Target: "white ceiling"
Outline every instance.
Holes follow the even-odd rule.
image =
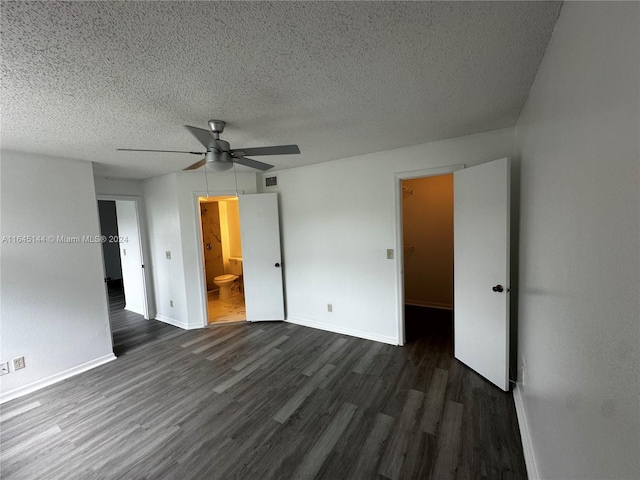
[[[562,5],[557,2],[15,2],[2,1],[2,105],[1,148],[94,161],[96,174],[124,178],[144,178],[176,172],[199,159],[192,155],[116,152],[116,148],[202,150],[183,124],[206,128],[208,119],[217,118],[228,121],[223,137],[233,148],[298,143],[301,155],[253,158],[271,163],[282,169],[512,126],[518,119]]]

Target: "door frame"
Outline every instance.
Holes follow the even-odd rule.
[[[95,201],[133,201],[135,205],[137,226],[139,238],[139,248],[142,265],[144,265],[142,278],[143,282],[143,297],[142,301],[144,312],[143,317],[147,320],[154,318],[156,314],[152,299],[153,294],[151,268],[149,262],[150,257],[149,252],[145,218],[144,217],[143,201],[142,196],[108,194],[98,194]]]
[[[402,181],[411,179],[451,174],[456,171],[465,168],[466,164],[459,164],[448,166],[431,168],[427,169],[394,173],[394,190],[396,241],[396,299],[397,337],[398,345],[403,346],[406,340],[404,305],[404,258],[403,235]]]
[[[207,291],[205,287],[206,283],[205,270],[205,264],[203,248],[203,237],[199,197],[223,197],[238,196],[246,194],[244,190],[216,190],[214,191],[196,191],[192,192],[193,218],[195,225],[196,237],[195,242],[195,247],[197,252],[196,259],[198,271],[198,283],[200,291],[200,308],[203,328],[208,327],[208,304]]]

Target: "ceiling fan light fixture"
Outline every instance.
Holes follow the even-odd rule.
[[[205,168],[210,171],[216,172],[220,172],[228,170],[232,168],[233,164],[232,162],[226,162],[216,161],[214,162],[207,162]]]
[[[231,156],[228,152],[220,152],[210,151],[205,154],[205,165],[207,170],[217,172],[228,170],[233,167],[233,162]]]

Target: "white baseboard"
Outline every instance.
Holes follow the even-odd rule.
[[[517,383],[513,389],[513,396],[520,432],[528,478],[531,480],[536,480],[540,479],[531,439],[531,434],[526,417],[522,395],[521,386]]]
[[[201,324],[197,325],[190,324],[186,322],[181,321],[159,314],[155,316],[156,320],[172,325],[185,330],[199,329],[204,327]]]
[[[417,300],[406,299],[404,303],[407,305],[432,308],[438,309],[453,310],[453,304],[448,304],[433,302],[429,302],[425,301]]]
[[[393,337],[374,334],[367,332],[326,324],[302,318],[289,316],[286,320],[287,322],[316,329],[342,334],[389,344],[394,345],[399,345],[397,337]]]
[[[124,309],[131,312],[144,316],[144,312],[142,307],[137,306],[128,304],[126,304]]]
[[[109,362],[116,360],[116,356],[112,353],[80,365],[22,387],[17,388],[0,394],[0,404],[28,394],[84,372],[92,369]]]

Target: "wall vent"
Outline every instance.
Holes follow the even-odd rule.
[[[278,177],[276,176],[268,176],[270,177],[265,177],[265,187],[277,187],[278,185]]]

